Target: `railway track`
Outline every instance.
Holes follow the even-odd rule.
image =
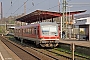
[[[37,59],[36,60],[47,60],[48,59],[48,60],[72,60],[72,57],[71,56],[69,56],[70,54],[69,55],[66,54],[66,55],[65,54],[64,55],[62,53],[60,53],[60,51],[57,52],[57,50],[56,49],[43,49],[43,48],[36,48],[36,46],[32,44],[22,44],[20,42],[16,40],[16,42],[15,42],[15,39],[14,42],[12,42],[12,44],[14,44],[17,45],[18,44],[18,46],[20,49],[24,50],[26,53],[30,54],[32,56]],[[77,58],[76,60],[78,60]],[[18,43],[16,44],[16,43]],[[11,42],[10,43],[11,43]],[[14,42],[15,42],[15,43]],[[21,57],[22,58],[22,57]],[[30,59],[29,60],[30,60]]]
[[[56,48],[52,50],[49,50],[52,52],[60,55],[61,53],[62,55],[62,51],[63,52],[70,57],[72,56],[72,53],[70,52],[66,52],[61,50],[57,50],[60,48]],[[90,60],[90,58],[83,56],[77,54],[73,55],[75,56],[75,60]],[[60,53],[58,53],[58,52],[59,52]]]
[[[16,43],[21,45],[25,47],[23,48],[28,51],[32,51],[32,54],[38,55],[36,56],[40,58],[43,60],[48,60],[46,59],[51,60],[68,60],[66,58],[58,56],[58,58],[55,54],[47,52],[46,50],[42,48],[41,50],[41,48],[37,48],[36,46],[31,43],[32,44],[22,44],[18,41],[15,41]]]
[[[61,59],[60,58],[64,59],[65,58],[67,60],[72,60],[72,54],[60,51],[56,48],[54,49],[41,49],[33,48],[34,46],[32,44],[33,47],[31,48],[41,53],[43,53],[43,54],[53,58]],[[75,55],[75,60],[88,60],[90,59],[77,55]],[[31,44],[29,45],[30,46],[32,45]],[[45,54],[45,52],[46,52],[46,53]],[[47,53],[48,53],[48,54],[47,55]]]
[[[51,52],[60,56],[65,57],[68,59],[72,60],[72,54],[67,53],[59,51],[56,49],[47,49],[47,51]],[[73,59],[77,60],[89,60],[80,56],[75,56],[76,57]]]
[[[20,45],[20,42],[19,45],[9,40],[4,37],[1,37],[0,35],[0,40],[11,50],[22,60],[31,60],[29,59],[36,60],[48,60],[46,59],[51,60],[63,60],[61,59],[66,60],[66,58],[59,58],[61,57],[57,58],[55,55],[53,56],[54,55],[49,53],[49,54],[46,52],[42,50],[44,49],[40,49],[29,46],[27,46],[23,44],[23,45],[24,46]]]
[[[42,54],[49,57],[54,59],[55,60],[71,60],[71,58],[67,58],[66,56],[59,56],[56,54],[46,50],[47,48],[46,49],[42,48],[43,49],[37,48],[36,47],[36,46],[31,43],[27,44],[21,44],[20,42],[16,41],[16,43],[20,44],[26,47],[24,49],[31,51],[31,50],[34,51],[34,50],[40,53],[39,54],[39,55]],[[43,57],[44,59],[48,57]],[[37,56],[38,56],[38,55],[37,54]]]
[[[22,60],[31,60],[29,59],[36,60],[40,60],[40,59],[32,54],[29,53],[17,45],[16,45],[13,43],[9,41],[3,37],[3,39],[0,35],[0,40],[11,50]]]

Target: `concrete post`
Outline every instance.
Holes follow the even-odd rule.
[[[90,24],[89,26],[89,41],[90,39]]]

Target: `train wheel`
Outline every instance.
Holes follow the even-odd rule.
[[[36,41],[35,43],[36,47],[40,47],[40,43],[39,45]]]
[[[39,47],[37,48],[40,48],[40,44],[39,44],[35,46]]]
[[[19,39],[17,37],[13,37],[17,40]]]

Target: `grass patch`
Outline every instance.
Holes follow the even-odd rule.
[[[72,54],[72,51],[60,48],[55,48],[56,50],[64,52],[70,54]],[[78,56],[83,57],[87,59],[90,59],[90,56],[87,56],[87,55],[75,52],[75,55]]]

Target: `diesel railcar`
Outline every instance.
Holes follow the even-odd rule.
[[[14,36],[17,38],[25,40],[29,40],[34,41],[37,46],[40,45],[42,47],[54,47],[58,46],[60,36],[59,35],[59,31],[58,24],[57,24],[54,22],[40,22],[42,23],[37,23],[24,26],[16,27],[15,28]]]

